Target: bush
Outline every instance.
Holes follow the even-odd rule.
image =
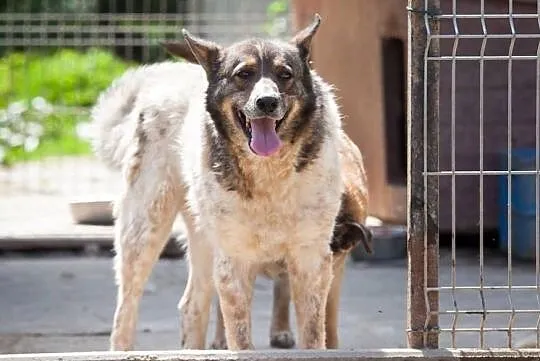
[[[91,49],[85,52],[80,52],[69,49],[62,49],[50,55],[42,56],[38,54],[11,53],[0,60],[0,163],[8,165],[21,160],[41,158],[50,155],[83,154],[90,152],[85,130],[88,119],[88,110],[94,103],[100,92],[110,85],[111,81],[125,71],[131,65],[118,59],[108,52],[97,49]]]

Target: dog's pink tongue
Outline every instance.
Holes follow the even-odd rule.
[[[275,120],[268,118],[259,118],[251,120],[251,129],[252,135],[250,145],[251,149],[258,155],[263,156],[269,156],[278,151],[281,146],[281,141],[278,136],[275,129]]]

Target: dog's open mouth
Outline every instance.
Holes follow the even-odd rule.
[[[238,110],[237,113],[237,119],[242,129],[248,138],[250,149],[256,154],[260,156],[270,156],[278,151],[282,144],[277,132],[284,119],[276,120],[268,117],[264,117],[252,119],[248,119],[242,111]]]

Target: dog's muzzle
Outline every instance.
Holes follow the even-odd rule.
[[[282,142],[278,135],[278,129],[282,122],[285,116],[285,105],[279,94],[277,87],[273,81],[266,78],[262,78],[255,85],[248,101],[240,112],[239,118],[244,130],[248,136],[250,149],[256,154],[260,156],[269,156],[274,154],[281,148]]]

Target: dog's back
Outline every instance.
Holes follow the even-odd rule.
[[[115,80],[109,88],[101,94],[91,113],[92,123],[97,134],[94,138],[93,145],[96,154],[108,165],[114,168],[120,167],[133,140],[139,121],[139,115],[144,111],[171,115],[169,117],[161,116],[151,124],[143,124],[146,138],[162,138],[166,135],[160,129],[166,129],[170,133],[175,132],[180,124],[165,124],[168,118],[173,120],[173,115],[180,113],[181,117],[175,117],[174,120],[183,119],[193,97],[198,97],[198,103],[202,102],[202,95],[206,86],[206,78],[201,68],[193,64],[178,62],[163,62],[127,70],[122,76]],[[164,124],[155,124],[156,121]]]

